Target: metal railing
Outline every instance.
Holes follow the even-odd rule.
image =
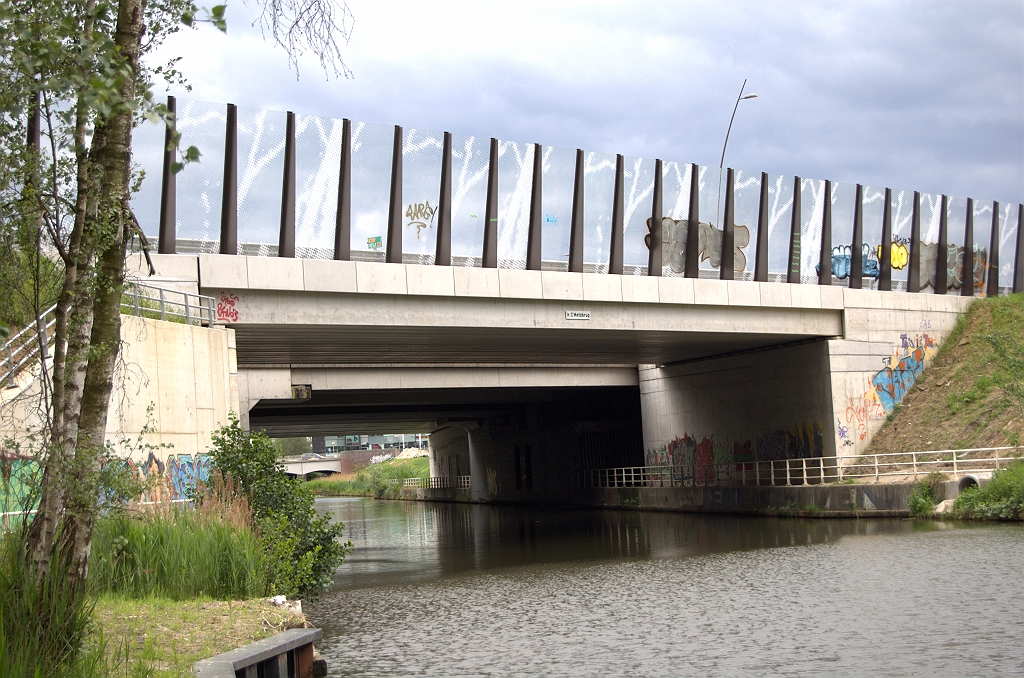
[[[971,473],[990,473],[1005,467],[1024,456],[1024,446],[1011,447],[979,448],[902,453],[893,453],[838,457],[838,480],[872,478],[876,481],[884,477],[907,477],[915,479],[935,471],[955,476]]]
[[[418,478],[407,478],[402,483],[403,488],[424,489],[470,489],[471,483],[470,476],[442,476],[440,477]]]
[[[123,313],[160,320],[205,326],[213,326],[216,322],[216,300],[212,297],[154,286],[139,282],[130,282],[126,287],[122,296],[121,309]]]
[[[125,314],[210,327],[215,324],[215,300],[211,297],[158,287],[139,282],[128,282],[122,295],[121,310]],[[3,365],[0,369],[0,387],[16,388],[16,375],[36,360],[42,348],[44,358],[49,358],[53,342],[56,319],[56,304],[41,314],[34,323],[22,329],[5,343],[2,352]]]
[[[48,309],[36,319],[36,322],[24,328],[9,339],[5,344],[3,350],[4,368],[0,380],[0,386],[11,388],[18,387],[14,377],[24,368],[32,363],[39,354],[41,347],[44,352],[44,357],[49,357],[49,348],[52,343],[53,331],[56,321],[56,304]]]
[[[582,488],[626,487],[695,487],[736,486],[782,486],[822,484],[836,480],[835,459],[831,458],[812,458],[749,462],[699,464],[680,466],[650,466],[579,470],[577,476],[578,486]]]

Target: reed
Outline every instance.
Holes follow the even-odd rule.
[[[155,596],[175,600],[185,600],[203,596],[219,599],[244,599],[268,594],[266,563],[245,497],[223,484],[197,507],[163,504],[134,507],[135,511],[102,519],[96,524],[90,580],[94,591],[134,598]]]

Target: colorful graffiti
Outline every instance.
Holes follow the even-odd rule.
[[[667,217],[662,218],[662,247],[663,265],[668,265],[674,273],[683,273],[685,269],[686,245],[689,222],[685,219],[677,220]],[[713,268],[718,268],[721,263],[723,231],[708,223],[699,222],[698,248],[701,261],[708,261]],[[734,272],[745,271],[747,260],[744,250],[750,242],[750,233],[747,226],[738,224],[734,228]],[[647,219],[647,227],[650,232],[653,223],[652,219]],[[645,238],[645,243],[650,249],[650,233]]]
[[[187,498],[189,490],[195,487],[197,481],[207,482],[210,475],[210,458],[208,454],[197,454],[193,460],[192,455],[186,454],[167,456],[167,476],[171,489],[171,498],[175,500]]]
[[[890,262],[892,270],[903,270],[909,263],[910,259],[909,240],[902,238],[896,236],[890,246]],[[876,248],[876,258],[881,261],[883,254],[883,245],[879,244]]]
[[[688,434],[675,438],[659,449],[646,450],[645,457],[647,466],[669,466],[696,467],[699,481],[704,469],[715,464],[742,464],[757,461],[771,461],[820,457],[824,456],[824,426],[820,423],[813,423],[769,430],[752,440],[748,438],[736,440],[724,435],[716,443],[715,436],[702,436],[699,442]]]
[[[871,383],[886,414],[890,414],[901,401],[915,382],[918,375],[923,371],[929,351],[935,351],[936,343],[927,333],[910,339],[907,334],[902,334],[900,348],[903,352],[895,363],[891,363],[881,370],[872,378]]]
[[[850,276],[852,269],[852,246],[844,245],[832,248],[831,262],[832,272],[837,279],[846,279]],[[878,262],[873,256],[872,248],[865,243],[862,247],[862,260],[861,267],[863,276],[867,277],[878,278],[880,274]],[[820,273],[820,265],[815,265],[815,271]]]

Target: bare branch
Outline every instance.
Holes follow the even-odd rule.
[[[297,79],[299,74],[298,58],[309,51],[316,55],[329,79],[332,70],[336,78],[350,78],[354,75],[344,62],[339,37],[347,47],[356,19],[344,0],[256,0],[262,7],[262,13],[253,25],[259,25],[264,36],[270,35],[288,54],[289,64],[295,68]]]

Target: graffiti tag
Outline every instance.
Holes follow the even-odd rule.
[[[237,295],[230,295],[222,292],[217,305],[217,314],[218,320],[228,322],[237,322],[239,317],[239,313],[235,306],[239,299]]]

